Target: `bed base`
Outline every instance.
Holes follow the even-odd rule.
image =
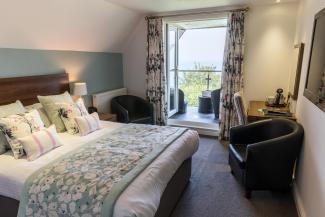
[[[187,185],[191,176],[191,157],[182,163],[182,164],[178,169],[172,178],[169,182],[162,196],[159,207],[154,217],[165,217],[170,216]],[[16,217],[18,212],[19,205],[19,201],[14,199],[3,196],[0,195],[0,206],[1,214],[0,212],[1,217]]]

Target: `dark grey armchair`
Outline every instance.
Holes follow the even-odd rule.
[[[121,95],[123,96],[118,96],[113,98],[111,101],[111,107],[112,113],[116,114],[117,116],[117,122],[128,123],[151,124],[154,124],[154,118],[153,105],[147,101],[139,97],[130,95]]]
[[[215,115],[215,119],[219,119],[219,115],[220,101],[220,97],[221,89],[216,89],[211,92],[211,100],[213,108],[213,110]]]
[[[302,144],[304,132],[301,125],[293,121],[285,119],[270,119],[231,128],[230,133],[229,162],[233,175],[243,183],[246,191],[246,197],[250,199],[252,190],[285,190],[289,189],[292,182],[293,171],[295,162],[299,154]]]
[[[188,103],[185,99],[184,93],[181,89],[177,90],[179,91],[178,96],[178,113],[183,114],[187,112],[187,107]]]

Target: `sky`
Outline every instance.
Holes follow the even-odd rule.
[[[224,52],[224,48],[226,35],[226,28],[209,28],[207,29],[198,29],[186,30],[182,36],[179,41],[179,69],[194,69],[195,63],[200,63],[200,65],[206,65],[210,66],[215,65],[217,70],[222,70],[222,65]]]

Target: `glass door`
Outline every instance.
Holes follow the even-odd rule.
[[[168,118],[178,112],[178,84],[177,80],[178,50],[178,33],[177,28],[167,24],[167,60],[166,64],[167,68],[167,76],[168,98]]]

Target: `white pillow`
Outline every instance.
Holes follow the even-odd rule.
[[[13,152],[15,158],[17,159],[24,155],[23,150],[22,144],[18,141],[18,138],[21,138],[29,135],[42,129],[44,129],[44,123],[43,123],[37,110],[32,110],[24,114],[11,115],[7,117],[3,118],[0,119],[0,130],[5,134],[6,138],[8,141]]]
[[[45,128],[37,132],[35,132],[25,137],[17,139],[19,140],[19,141],[22,145],[27,155],[27,160],[32,161],[36,159],[46,153],[60,146],[62,146],[62,143],[56,131],[55,125],[51,125],[49,128]]]
[[[82,116],[89,115],[88,111],[87,111],[86,107],[82,98],[79,98],[75,101],[77,102],[75,102],[79,109],[82,115]]]
[[[84,136],[101,128],[101,126],[98,114],[96,112],[89,115],[85,116],[83,116],[75,117],[75,121],[78,127],[80,135],[83,136]]]
[[[10,116],[8,115],[22,114],[26,112],[26,110],[22,104],[18,99],[15,103],[7,104],[9,105],[4,105],[0,106],[0,118]]]

